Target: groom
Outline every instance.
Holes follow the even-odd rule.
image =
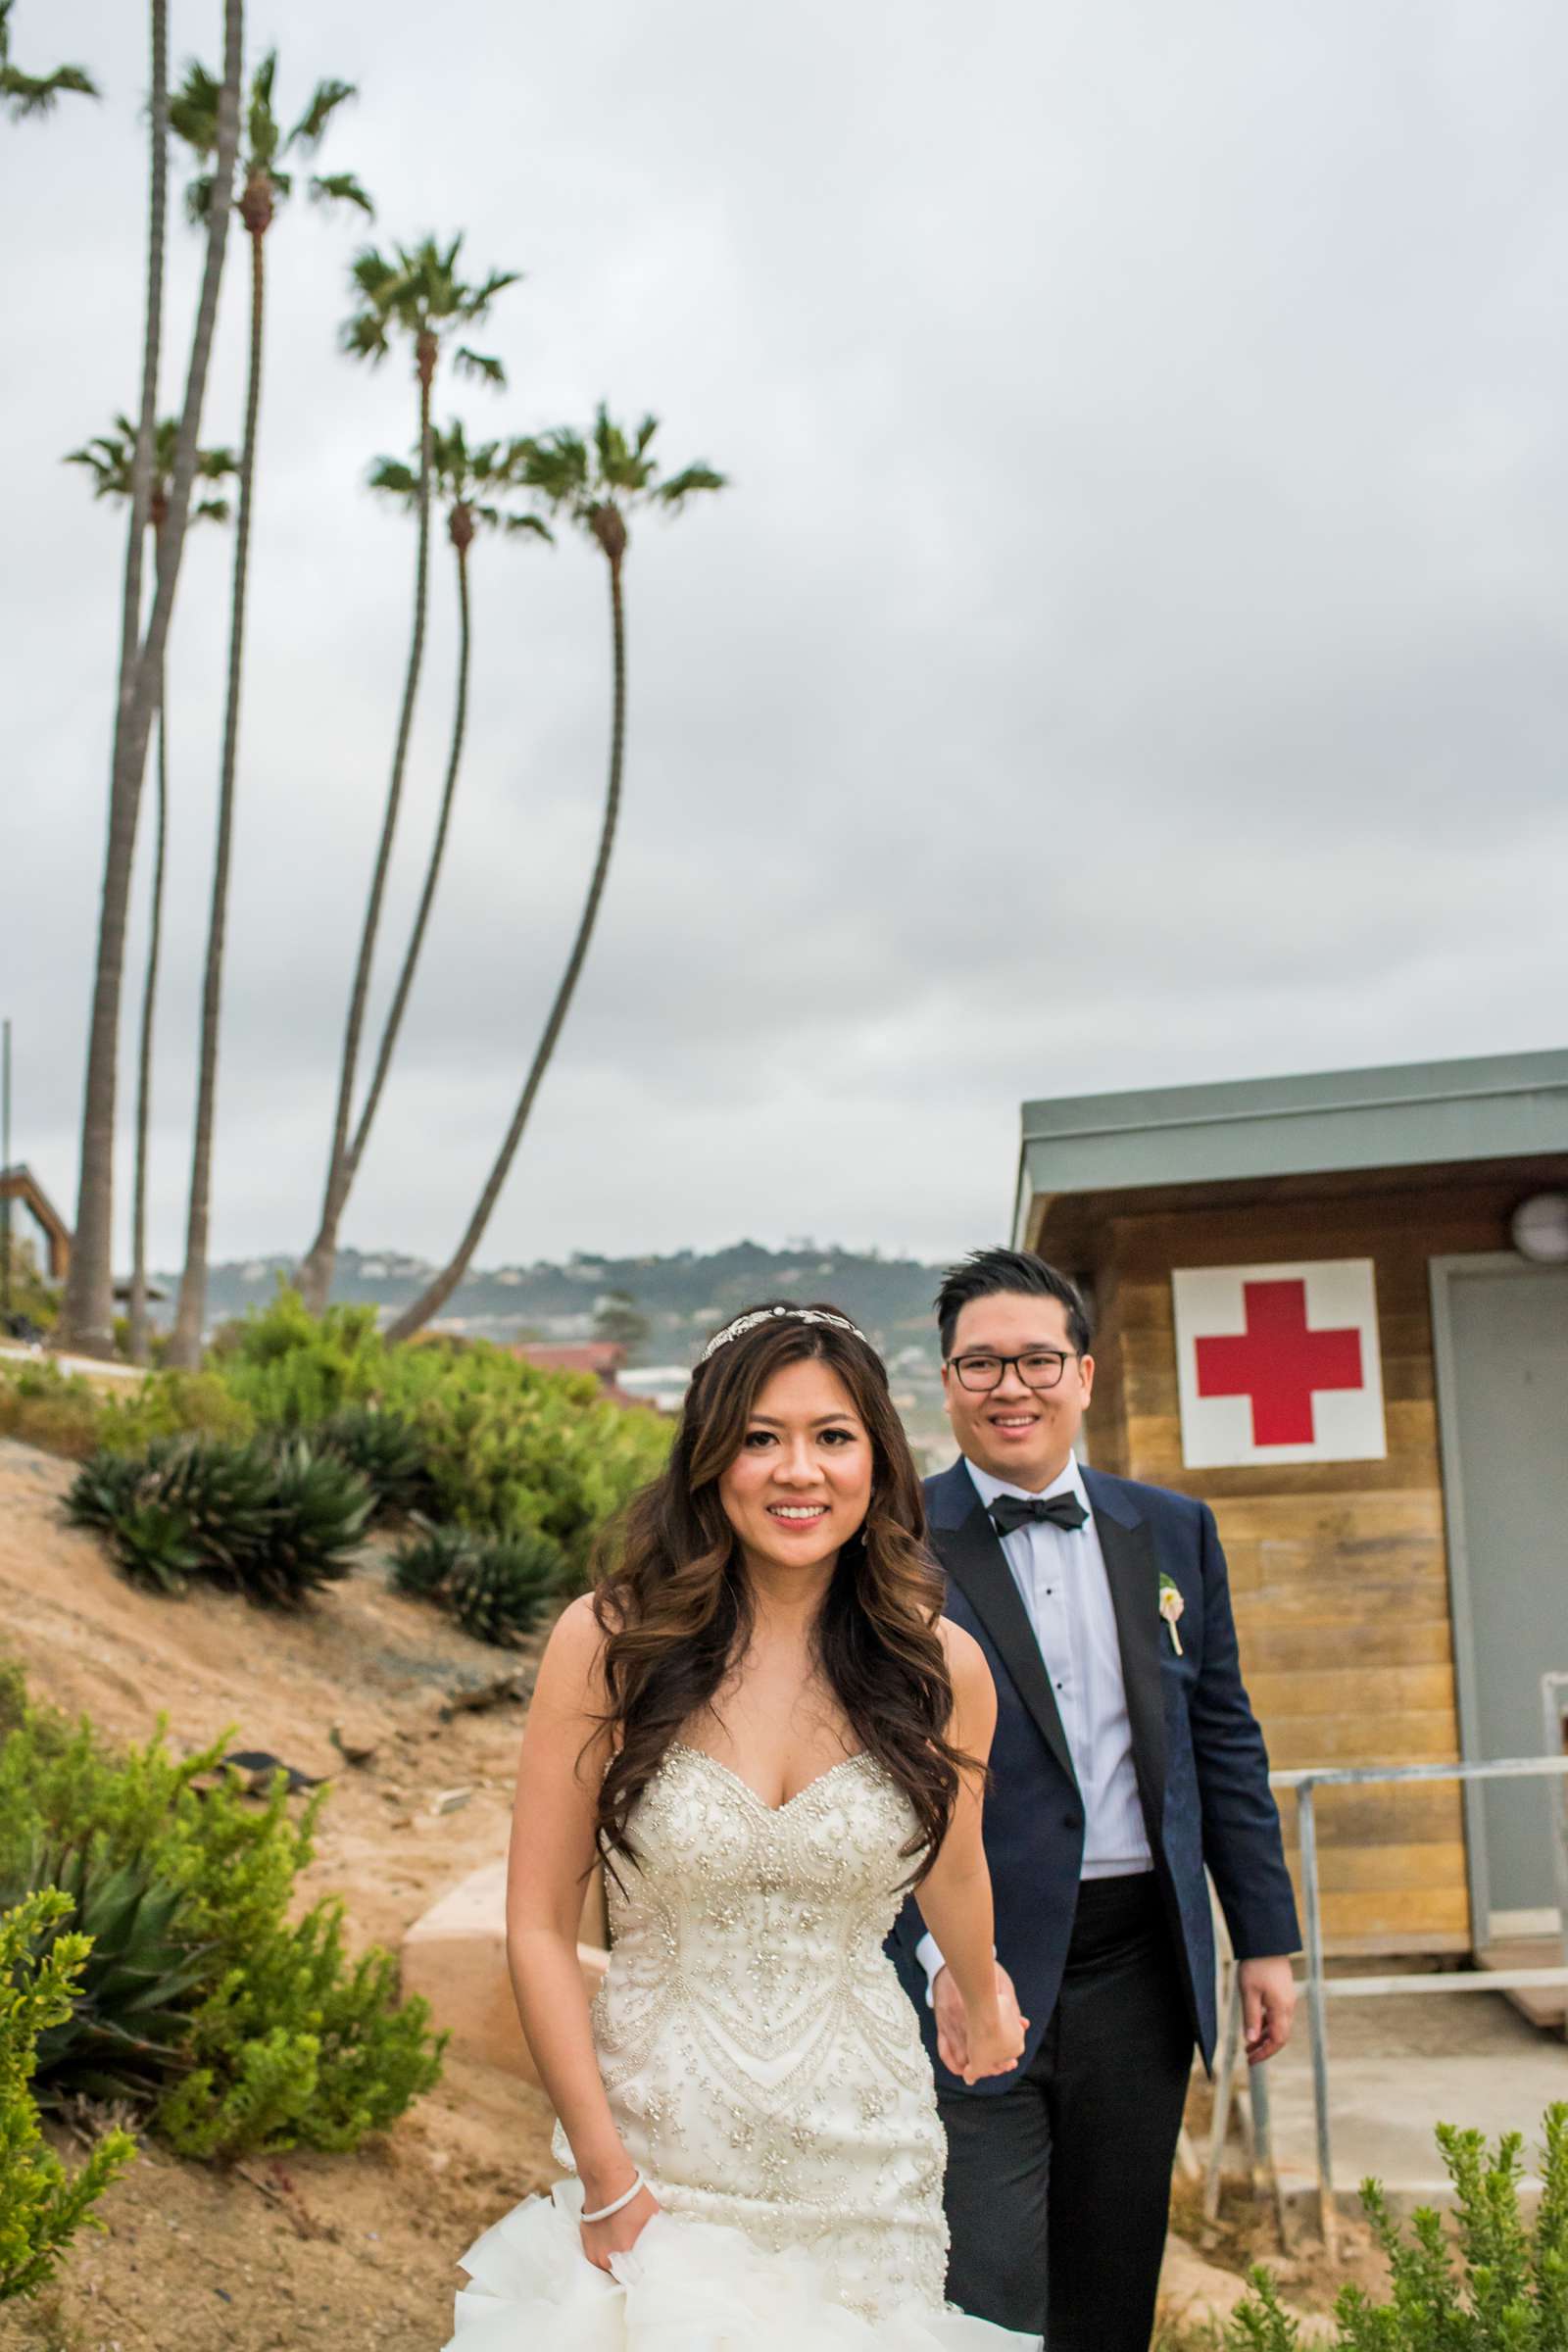
[[[976,1252],[946,1275],[938,1298],[946,1406],[963,1457],[926,1485],[931,1544],[948,1580],[947,1609],[984,1647],[1000,1697],[984,1818],[1000,1963],[1030,2025],[1017,2071],[965,2087],[963,2006],[911,1900],[901,1915],[890,1948],[931,2046],[949,2149],[950,2298],[961,2309],[1006,2328],[1047,2332],[1048,2352],[1148,2352],[1168,2212],[1169,2182],[1196,2039],[1207,2062],[1214,2046],[1214,1955],[1205,1865],[1217,1889],[1240,1966],[1248,2055],[1257,2064],[1288,2039],[1296,1997],[1289,1958],[1300,1940],[1261,1735],[1242,1685],[1224,1556],[1206,1504],[1078,1466],[1072,1449],[1093,1387],[1089,1322],[1074,1285],[1036,1254],[992,1249]]]

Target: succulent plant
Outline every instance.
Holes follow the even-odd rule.
[[[101,1451],[93,1454],[79,1471],[65,1498],[66,1515],[73,1524],[111,1536],[137,1498],[147,1468],[142,1457]]]
[[[0,1912],[42,1887],[58,1887],[72,1899],[73,1915],[44,1932],[40,1954],[64,1932],[87,1936],[91,1942],[69,2017],[46,2028],[38,2038],[35,2093],[41,2106],[58,2105],[70,2097],[144,2102],[187,2070],[192,2013],[206,1990],[211,1973],[208,1952],[181,1929],[182,1889],[157,1878],[149,1862],[137,1859],[113,1868],[80,1849],[35,1846],[16,1885],[0,1887]]]
[[[266,1550],[251,1563],[243,1587],[249,1598],[268,1605],[298,1606],[319,1585],[346,1577],[372,1511],[373,1495],[365,1478],[333,1455],[315,1451],[305,1439],[287,1440],[276,1451],[272,1474],[272,1525]]]
[[[159,1503],[183,1519],[204,1574],[231,1589],[246,1590],[257,1561],[272,1543],[274,1517],[272,1468],[264,1451],[254,1446],[214,1440],[184,1438],[156,1442],[146,1455],[146,1481]]]
[[[512,1645],[531,1631],[563,1589],[566,1567],[565,1556],[553,1539],[530,1529],[488,1541],[456,1565],[447,1590],[447,1607],[461,1627],[475,1638],[500,1645]]]
[[[391,1560],[390,1579],[394,1589],[417,1597],[438,1598],[447,1591],[458,1568],[474,1554],[475,1543],[468,1530],[449,1525],[433,1525],[416,1516],[414,1524],[416,1532],[405,1541]]]
[[[375,1517],[413,1514],[430,1497],[431,1484],[418,1433],[399,1414],[371,1406],[350,1406],[332,1415],[311,1434],[318,1449],[332,1454],[366,1477],[374,1496]]]

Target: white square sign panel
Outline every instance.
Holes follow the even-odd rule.
[[[1357,1258],[1173,1271],[1172,1280],[1184,1465],[1191,1468],[1385,1458],[1387,1449],[1373,1261]]]

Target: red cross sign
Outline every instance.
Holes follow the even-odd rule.
[[[1301,1264],[1176,1271],[1172,1276],[1184,1457],[1187,1467],[1383,1457],[1386,1448],[1373,1268],[1370,1260],[1322,1260]]]

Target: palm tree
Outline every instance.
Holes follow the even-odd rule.
[[[247,583],[263,362],[265,239],[279,207],[292,194],[293,178],[282,162],[293,150],[315,153],[339,106],[356,94],[352,85],[336,80],[319,81],[304,114],[286,134],[273,112],[276,51],[267,54],[252,79],[245,125],[245,147],[235,207],[251,242],[251,313],[246,411],[240,462],[223,742],[221,755],[217,838],[205,969],[185,1259],[169,1351],[170,1362],[191,1369],[199,1363],[205,1318],[211,1178],[223,954],[232,836]],[[170,109],[172,127],[203,159],[215,154],[219,133],[220,85],[204,68],[193,63]],[[310,179],[310,196],[319,202],[348,202],[370,214],[371,203],[352,173]],[[213,176],[203,172],[187,190],[187,210],[196,223],[206,222],[216,195]]]
[[[726,477],[701,463],[662,480],[651,451],[658,419],[647,416],[632,438],[613,423],[602,404],[588,440],[565,428],[513,445],[514,476],[585,533],[607,560],[611,595],[612,696],[609,779],[596,860],[572,947],[507,1134],[456,1252],[424,1292],[388,1329],[389,1341],[409,1340],[434,1316],[463,1280],[502,1191],[566,1017],[593,934],[612,858],[621,799],[625,713],[625,653],[622,573],[628,543],[628,515],[648,506],[677,512],[690,495],[724,488]]]
[[[436,826],[422,891],[393,999],[384,1024],[371,1079],[348,1152],[343,1187],[345,1204],[362,1159],[389,1070],[439,879],[465,742],[471,651],[471,624],[468,552],[481,528],[511,536],[529,534],[553,544],[553,533],[538,514],[498,507],[487,493],[514,486],[510,453],[498,440],[469,451],[462,422],[454,420],[445,432],[432,435],[430,470],[432,488],[447,506],[447,532],[456,560],[460,632],[457,687],[450,753]],[[419,472],[402,462],[382,458],[371,468],[369,487],[418,512]]]
[[[160,958],[168,818],[168,721],[164,676],[159,680],[156,802],[157,812],[148,951],[140,1022],[132,1222],[132,1267],[128,1311],[128,1354],[132,1362],[145,1363],[149,1350],[147,1307],[146,1219],[153,1028]],[[94,476],[93,496],[129,503],[133,497],[136,428],[123,414],[115,419],[115,431],[94,438],[64,461],[88,466]],[[178,420],[172,416],[159,421],[155,434],[148,526],[152,534],[156,566],[158,537],[167,519]],[[237,469],[233,453],[225,449],[197,450],[196,476],[201,481],[220,481]],[[226,520],[230,511],[225,500],[206,498],[193,506],[192,520]]]
[[[227,234],[228,199],[239,137],[239,98],[243,46],[243,0],[224,0],[224,72],[214,172],[216,201],[212,208],[151,614],[140,637],[140,569],[150,492],[161,318],[168,123],[166,0],[152,0],[151,196],[149,209],[148,288],[142,385],[122,605],[120,683],[115,719],[103,881],[84,1089],[75,1236],[56,1335],[58,1345],[104,1355],[113,1352],[112,1238],[119,1011],[130,873],[150,734],[184,545]]]
[[[458,276],[462,235],[443,250],[430,236],[412,249],[396,246],[389,256],[368,247],[356,259],[352,274],[361,304],[343,327],[344,349],[375,366],[387,355],[394,332],[412,339],[418,395],[417,538],[414,622],[391,775],[349,1002],[329,1159],[318,1231],[299,1270],[299,1288],[308,1305],[319,1313],[326,1303],[335,1264],[338,1230],[349,1182],[350,1121],[359,1051],[386,879],[393,845],[422,657],[427,602],[432,435],[432,388],[444,339],[484,318],[497,294],[516,281],[517,272],[495,272],[472,286]],[[454,352],[457,370],[504,385],[502,363],[462,344]]]
[[[97,98],[101,94],[83,68],[65,65],[42,76],[29,75],[10,63],[9,18],[15,0],[0,0],[0,104],[8,109],[14,122],[51,112],[60,93],[77,93]]]

